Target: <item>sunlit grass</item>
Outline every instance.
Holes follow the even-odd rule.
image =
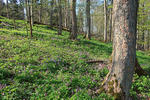
[[[57,35],[57,29],[51,29],[46,25],[33,25],[33,38],[30,40],[29,27],[28,25],[28,35],[25,27],[25,22],[21,20],[16,20],[16,25],[20,27],[16,29],[7,26],[3,26],[0,24],[0,41],[0,99],[15,99],[19,100],[24,99],[44,99],[48,100],[51,99],[78,100],[88,100],[92,99],[99,100],[104,98],[108,100],[112,100],[113,98],[103,93],[98,96],[96,96],[92,93],[100,86],[101,82],[107,74],[109,72],[106,68],[102,70],[98,70],[94,64],[88,64],[85,62],[91,59],[96,60],[100,60],[98,59],[104,60],[108,59],[111,55],[112,51],[112,44],[110,43],[107,44],[94,39],[90,40],[85,40],[81,34],[78,38],[81,40],[75,41],[69,40],[69,32],[63,31],[63,35]],[[150,85],[149,79],[150,78],[146,76],[140,77],[135,76],[135,83],[133,86],[131,93],[134,97],[137,91],[145,96],[150,96],[149,91],[150,93]],[[148,52],[144,52],[138,51],[137,54],[138,59],[141,65],[146,71],[150,72],[150,57]],[[13,21],[0,16],[0,21],[6,22],[13,27]],[[144,90],[145,87],[148,90]]]

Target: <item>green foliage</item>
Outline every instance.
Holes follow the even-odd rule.
[[[87,64],[86,61],[90,59],[108,59],[111,54],[112,49],[112,45],[103,43],[94,39],[90,40],[84,40],[82,36],[79,35],[80,41],[72,41],[68,39],[69,33],[64,31],[62,36],[57,35],[57,29],[50,29],[45,25],[33,25],[33,39],[30,39],[27,34],[24,25],[25,21],[18,20],[16,21],[18,29],[14,30],[13,28],[13,24],[12,20],[7,19],[3,17],[0,17],[0,21],[8,24],[11,26],[4,26],[0,24],[3,28],[0,29],[0,89],[0,99],[4,100],[11,99],[19,100],[26,99],[33,99],[37,100],[41,99],[46,100],[71,100],[69,99],[76,100],[103,100],[104,98],[107,100],[113,100],[113,97],[108,96],[108,95],[103,93],[97,96],[92,93],[99,88],[101,82],[108,73],[108,69],[104,68],[103,70],[99,70],[92,64]],[[147,89],[143,89],[144,87],[149,88],[149,77],[144,76],[142,77],[135,78],[135,82],[133,85],[131,94],[134,94],[137,89],[139,94],[143,94],[145,96],[149,96]],[[144,68],[150,72],[149,67],[150,63],[149,61],[150,57],[147,55],[150,53],[138,52],[137,54],[140,63]]]
[[[135,75],[134,80],[131,91],[131,95],[135,97],[136,99],[138,94],[139,95],[140,94],[143,99],[145,99],[149,97],[150,97],[150,77],[148,76],[143,76],[139,77],[138,75]]]

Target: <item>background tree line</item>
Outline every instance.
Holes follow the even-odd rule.
[[[91,37],[94,37],[105,42],[111,42],[113,39],[113,27],[113,13],[112,8],[113,4],[113,0],[106,0],[102,1],[96,0],[0,0],[0,15],[3,16],[13,19],[14,19],[14,24],[16,19],[23,19],[29,22],[30,24],[30,32],[32,37],[32,25],[37,24],[35,23],[42,24],[48,24],[52,27],[59,27],[58,34],[61,35],[62,29],[65,29],[71,32],[70,37],[72,39],[77,39],[77,35],[80,34],[84,34],[84,38],[91,39]],[[149,50],[150,48],[150,5],[149,0],[140,0],[138,13],[137,42],[137,49],[140,50]]]

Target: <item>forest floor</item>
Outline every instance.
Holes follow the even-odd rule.
[[[28,36],[26,30],[27,24],[22,20],[17,20],[14,25],[13,21],[0,16],[0,99],[5,100],[9,99],[20,100],[26,100],[30,99],[37,100],[89,100],[103,100],[105,97],[105,100],[113,100],[113,97],[106,95],[108,94],[102,93],[96,96],[94,93],[99,87],[102,81],[107,74],[109,65],[108,65],[102,63],[96,64],[86,62],[92,60],[108,60],[112,52],[112,43],[104,43],[94,39],[90,40],[85,40],[82,35],[78,35],[79,41],[73,41],[68,39],[69,35],[69,32],[63,31],[63,35],[57,35],[57,29],[51,29],[46,25],[34,25],[33,30],[33,37],[31,40]],[[134,76],[132,88],[130,94],[134,100],[139,99],[144,100],[150,98],[150,79],[149,75],[140,77],[135,74]],[[137,57],[142,68],[150,74],[150,52],[137,51]],[[16,29],[13,28],[16,26]]]

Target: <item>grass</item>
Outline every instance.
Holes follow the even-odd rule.
[[[112,50],[112,44],[110,43],[106,44],[94,39],[90,40],[85,40],[80,34],[79,37],[80,41],[72,41],[68,39],[69,33],[64,30],[62,36],[57,35],[57,29],[51,29],[45,25],[34,25],[33,30],[33,39],[30,39],[26,31],[26,25],[24,21],[20,20],[16,20],[17,29],[12,28],[14,25],[12,20],[7,19],[3,17],[0,17],[0,21],[8,24],[10,26],[5,26],[0,23],[0,99],[4,100],[7,99],[13,99],[18,100],[22,99],[26,100],[30,99],[55,100],[92,100],[103,100],[104,98],[107,100],[113,100],[113,97],[106,95],[108,94],[103,93],[97,96],[92,93],[99,88],[102,81],[109,71],[105,68],[101,70],[97,69],[97,65],[91,64],[87,64],[86,61],[92,59],[100,59],[104,60],[108,59],[111,54]],[[136,74],[134,77],[135,82],[134,82],[131,90],[131,94],[135,99],[140,94],[143,99],[149,96],[150,98],[150,81],[149,76],[144,76],[138,77]],[[142,67],[148,72],[150,72],[150,59],[149,52],[145,52],[137,51],[137,56]]]

